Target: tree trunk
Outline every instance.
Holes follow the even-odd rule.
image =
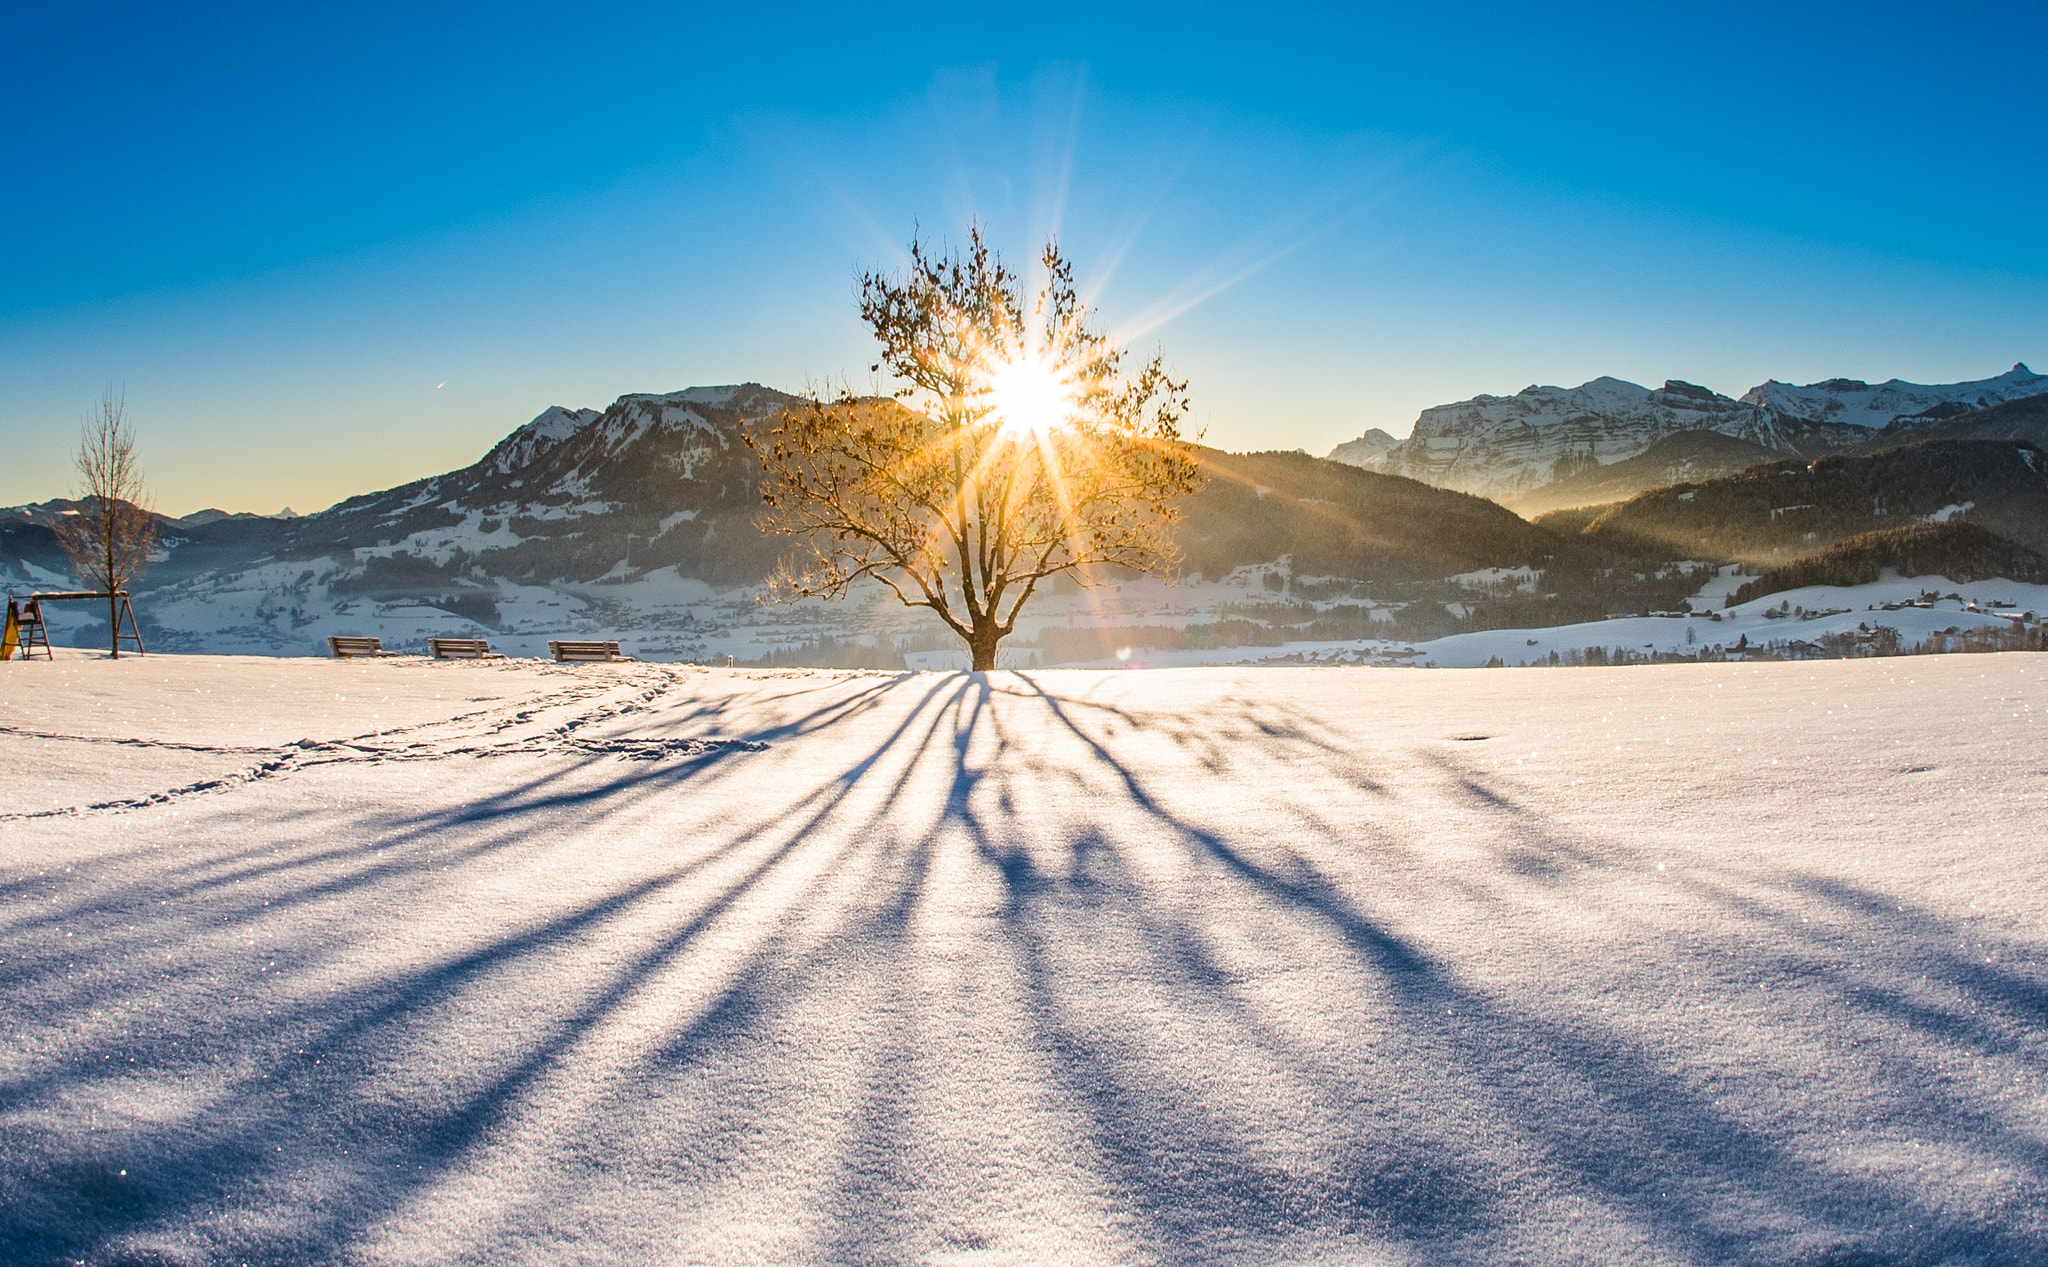
[[[110,644],[110,658],[118,660],[119,654],[118,645],[119,641],[118,622],[118,601],[114,596],[114,589],[110,584],[109,591]]]
[[[971,672],[987,672],[995,669],[997,649],[1003,635],[990,624],[974,628],[968,640],[968,647],[971,658]]]

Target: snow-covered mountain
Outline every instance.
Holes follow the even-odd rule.
[[[1770,412],[1748,406],[1705,388],[1674,380],[1654,390],[1606,376],[1570,389],[1533,385],[1510,397],[1483,396],[1422,411],[1410,436],[1386,452],[1377,469],[1493,498],[1522,492],[1571,476],[1592,465],[1636,455],[1667,434],[1687,430],[1710,430],[1774,448],[1791,448],[1802,442],[1832,448],[1857,434],[1842,426],[1829,427],[1818,437],[1807,427],[1798,436],[1779,435]]]
[[[1781,418],[1817,423],[1846,423],[1867,429],[1933,421],[2012,400],[2048,392],[2048,375],[2035,374],[2023,363],[1994,378],[1946,385],[1920,385],[1893,379],[1876,385],[1850,379],[1833,379],[1800,387],[1771,379],[1743,394],[1742,403],[1771,410]]]
[[[504,438],[475,464],[454,472],[351,499],[305,521],[287,535],[292,549],[316,546],[351,551],[360,559],[407,557],[455,571],[454,581],[483,575],[591,581],[607,576],[680,564],[689,575],[750,581],[760,576],[762,562],[731,532],[712,549],[720,520],[755,513],[754,470],[740,431],[800,403],[799,398],[754,384],[622,396],[604,410],[552,407]]]
[[[1341,444],[1328,455],[1331,460],[1371,469],[1377,469],[1381,458],[1400,441],[1380,428],[1368,429],[1359,439]]]
[[[2048,378],[2020,364],[1996,378],[1946,385],[1918,385],[1895,380],[1875,385],[1839,378],[1801,387],[1769,380],[1736,399],[1675,379],[1654,390],[1606,376],[1570,389],[1533,385],[1509,397],[1486,395],[1422,411],[1410,436],[1373,455],[1370,437],[1338,447],[1331,458],[1489,497],[1510,497],[1571,477],[1590,467],[1635,457],[1664,436],[1684,430],[1707,430],[1793,454],[1809,456],[1862,442],[1876,429],[1904,430],[1979,408],[2048,391]]]

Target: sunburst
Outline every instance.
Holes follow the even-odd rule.
[[[1044,442],[1075,419],[1080,395],[1073,366],[1059,366],[1049,357],[1026,353],[1010,357],[992,358],[982,370],[984,393],[1001,437],[1015,443]]]

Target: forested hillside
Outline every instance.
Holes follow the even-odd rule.
[[[1215,576],[1241,565],[1292,555],[1295,574],[1343,577],[1363,581],[1404,581],[1443,577],[1491,567],[1543,567],[1558,555],[1584,552],[1584,546],[1562,540],[1489,500],[1294,452],[1234,454],[1203,448],[1201,458],[1209,483],[1179,503],[1184,517],[1176,532],[1187,570]]]
[[[2048,452],[2048,394],[2040,394],[1956,414],[1934,421],[1911,420],[1888,427],[1880,437],[1845,451],[1854,454],[1870,454],[1905,443],[1929,440],[2020,440]]]
[[[1965,520],[2038,552],[2048,548],[2048,460],[2034,447],[2021,441],[1939,440],[1894,448],[1867,456],[1831,455],[1809,463],[1795,459],[1760,465],[1734,477],[1670,487],[1641,495],[1599,514],[1580,534],[1582,540],[1620,550],[1775,566],[1816,553],[1850,537],[1925,520]]]
[[[1876,582],[1887,568],[1904,577],[1941,576],[1962,584],[1996,577],[2032,583],[2048,583],[2048,559],[1970,522],[1917,523],[1856,536],[1741,585],[1726,601],[1731,606],[1774,593],[1815,585],[1852,586]]]

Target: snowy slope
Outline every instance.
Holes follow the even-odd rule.
[[[2042,656],[1507,673],[1297,670],[865,676],[555,665],[72,657],[0,669],[0,808],[11,817],[0,851],[0,1241],[10,1261],[94,1263],[717,1263],[2016,1264],[2048,1260],[2048,1028],[2042,785]]]

